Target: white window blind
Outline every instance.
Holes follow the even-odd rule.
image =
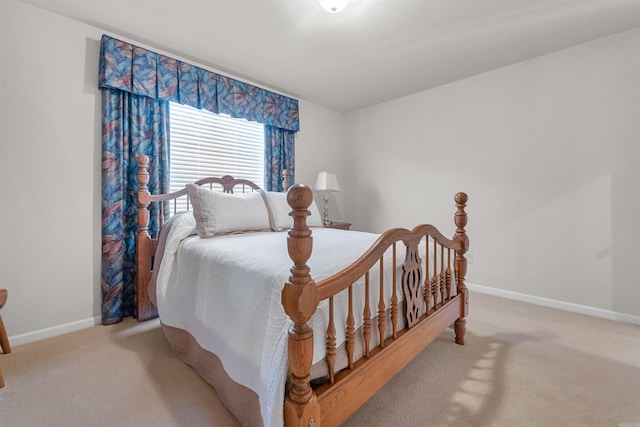
[[[186,185],[204,177],[229,175],[250,180],[262,188],[264,180],[264,128],[262,124],[217,114],[183,105],[171,103],[170,108],[170,191],[178,191]]]

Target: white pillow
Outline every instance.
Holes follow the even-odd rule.
[[[272,230],[277,231],[287,230],[293,227],[293,218],[289,214],[292,210],[287,201],[287,193],[277,192],[268,192],[259,190],[265,195],[269,210]],[[310,211],[311,215],[307,217],[307,225],[310,227],[322,227],[322,220],[316,204],[314,200],[308,209]]]
[[[235,232],[270,230],[269,214],[263,198],[257,191],[240,195],[230,194],[204,188],[194,184],[187,184],[187,191],[193,207],[193,214],[196,221],[196,231],[200,237],[208,237]]]

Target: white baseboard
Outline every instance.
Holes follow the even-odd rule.
[[[529,303],[537,305],[559,309],[611,320],[640,325],[640,316],[636,315],[621,313],[603,309],[550,299],[516,292],[469,283],[466,284],[470,291],[471,291]],[[68,323],[18,335],[10,336],[9,340],[12,346],[15,346],[67,333],[101,324],[102,320],[100,315],[95,317]]]
[[[616,312],[609,310],[566,302],[505,290],[475,284],[467,283],[468,289],[473,292],[483,293],[542,306],[554,308],[611,320],[640,325],[640,316],[636,315]]]
[[[15,346],[48,338],[101,324],[102,320],[101,316],[96,316],[96,317],[72,322],[26,333],[8,337],[11,345]]]

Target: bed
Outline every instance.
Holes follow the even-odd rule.
[[[252,182],[231,177],[205,178],[175,193],[151,195],[148,190],[148,158],[139,155],[138,232],[136,239],[137,315],[139,322],[159,315],[164,332],[176,353],[217,389],[219,397],[244,426],[338,426],[446,329],[453,325],[456,344],[464,344],[469,296],[464,282],[467,268],[465,256],[469,240],[465,230],[467,194],[455,194],[455,234],[450,240],[431,225],[421,224],[410,230],[398,228],[378,234],[324,228],[310,188],[297,183],[285,193],[263,192]],[[176,213],[165,221],[157,239],[148,234],[150,204],[174,201],[185,196],[192,211]],[[235,203],[236,214],[224,217],[216,208]],[[215,184],[223,191],[216,192],[210,187]]]

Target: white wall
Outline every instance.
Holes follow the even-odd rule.
[[[99,31],[70,21],[13,0],[3,0],[0,25],[2,49],[2,89],[0,173],[0,198],[2,202],[0,226],[0,287],[9,289],[8,301],[1,313],[10,336],[63,324],[89,319],[99,314],[100,220],[100,136],[99,123],[100,98],[97,86],[97,55]]]
[[[336,174],[339,184],[343,185],[345,173],[344,150],[345,116],[332,110],[301,100],[300,105],[301,128],[296,138],[296,183],[302,183],[313,188],[316,182],[318,173],[322,171],[328,171]],[[328,193],[329,202],[328,206],[330,219],[335,220],[343,219],[344,192]],[[324,193],[316,194],[316,201],[322,214]]]
[[[91,325],[94,317],[100,316],[101,206],[101,100],[97,85],[99,41],[104,31],[50,13],[15,0],[0,0],[0,101],[0,287],[9,289],[9,298],[2,315],[10,337],[16,337],[14,344],[45,336],[47,327],[58,331]],[[301,131],[297,137],[297,161],[298,181],[314,184],[319,170],[332,167],[342,168],[341,138],[343,126],[343,116],[302,100],[300,104],[301,116]]]
[[[460,191],[468,192],[469,232],[474,263],[469,265],[468,282],[633,315],[640,315],[640,151],[640,30],[636,29],[490,72],[349,114],[347,120],[346,181],[345,215],[357,228],[378,231],[394,226],[410,227],[427,220],[453,234],[454,193]]]

